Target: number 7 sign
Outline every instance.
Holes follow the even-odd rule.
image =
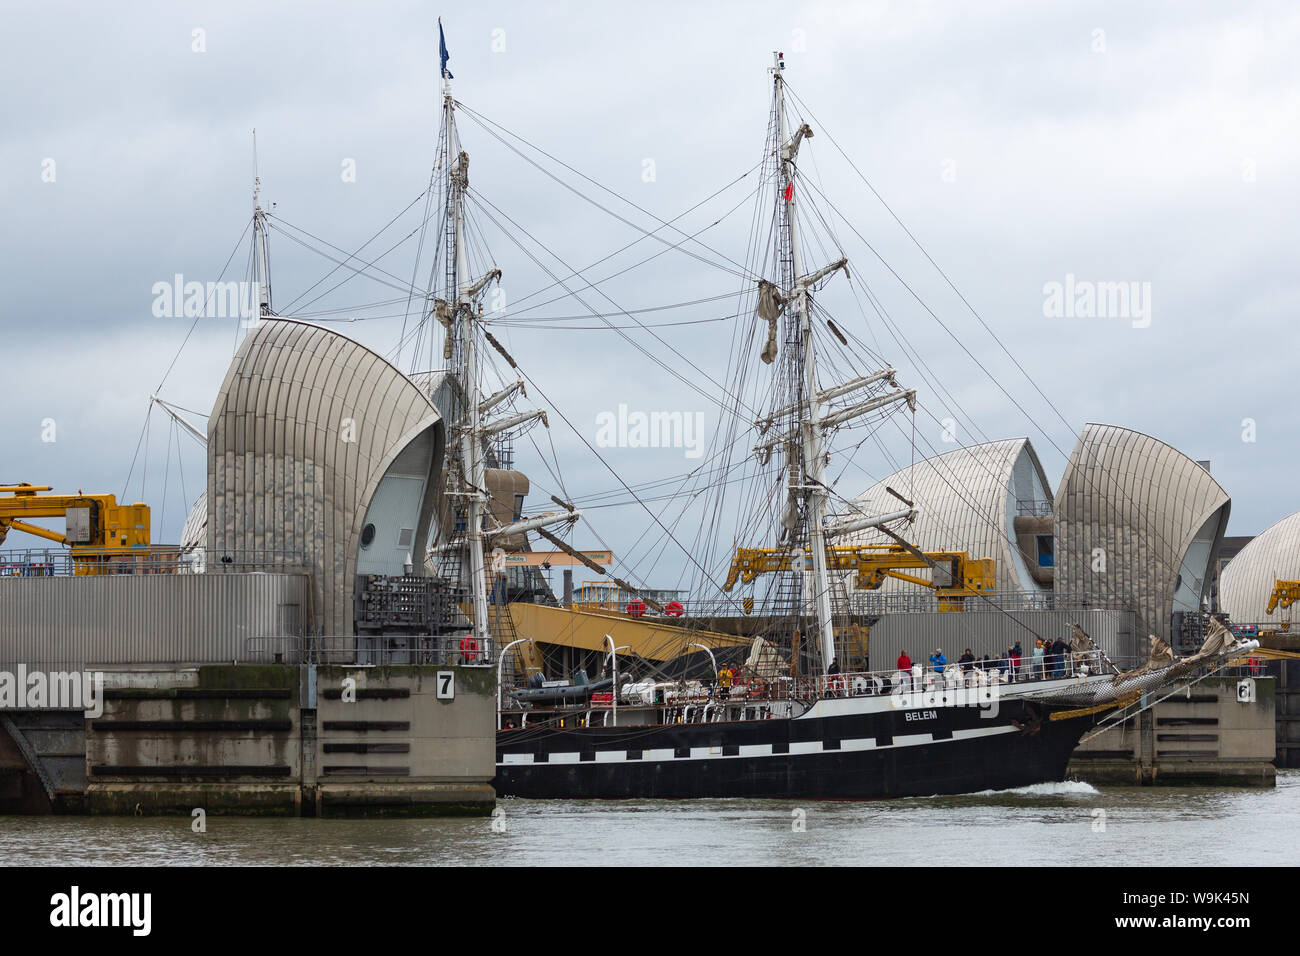
[[[455,698],[455,671],[438,671],[436,675],[436,698],[442,700],[451,700]]]

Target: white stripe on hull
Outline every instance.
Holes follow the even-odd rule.
[[[689,757],[676,757],[673,748],[643,749],[641,759],[628,759],[627,749],[595,751],[595,760],[586,763],[638,763],[680,760],[726,760],[759,757],[787,757],[851,751],[867,751],[945,743],[1018,732],[1018,728],[1011,725],[954,730],[950,738],[934,739],[931,732],[894,736],[892,745],[878,746],[875,737],[842,739],[838,748],[826,748],[823,741],[790,742],[788,752],[774,753],[771,744],[741,746],[739,754],[725,755],[722,747],[692,747]],[[572,765],[582,762],[580,752],[549,752],[547,761],[538,763],[533,754],[504,754],[497,766],[520,766]]]

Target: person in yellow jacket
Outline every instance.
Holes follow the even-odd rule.
[[[721,691],[721,696],[728,699],[734,676],[733,672],[730,667],[724,667],[719,674],[719,683]]]

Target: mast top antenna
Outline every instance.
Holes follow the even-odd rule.
[[[254,197],[255,209],[260,209],[260,177],[258,164],[256,138],[256,129],[253,128],[252,133],[253,149],[254,171]]]

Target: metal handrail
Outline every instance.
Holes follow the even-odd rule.
[[[848,590],[847,594],[833,595],[833,615],[868,617],[895,614],[935,612],[956,612],[1132,610],[1134,603],[1123,595],[1083,598],[1060,595],[1048,591],[994,590],[968,593],[960,604],[955,604],[952,596],[940,596],[928,590],[893,591],[893,592]],[[627,607],[609,602],[574,602],[570,607],[574,610],[618,618],[649,619],[671,624],[710,618],[746,618],[783,617],[805,613],[796,600],[793,607],[789,599],[752,600],[746,612],[745,603],[751,596],[728,596],[680,600],[683,610],[681,615],[662,614],[649,607],[634,616],[630,614]],[[811,604],[805,612],[811,614]]]
[[[294,573],[306,572],[307,564],[302,553],[280,550],[226,550],[205,553],[204,549],[187,549],[179,545],[156,544],[141,548],[125,550],[77,548],[75,552],[61,548],[0,550],[0,577],[65,576],[77,574],[78,566],[92,566],[96,575],[224,573],[273,570]]]
[[[350,666],[493,666],[497,661],[494,641],[469,639],[461,632],[449,635],[416,635],[398,639],[392,635],[376,638],[339,635],[313,636],[259,636],[246,639],[245,646],[250,660],[274,660],[278,663]]]

